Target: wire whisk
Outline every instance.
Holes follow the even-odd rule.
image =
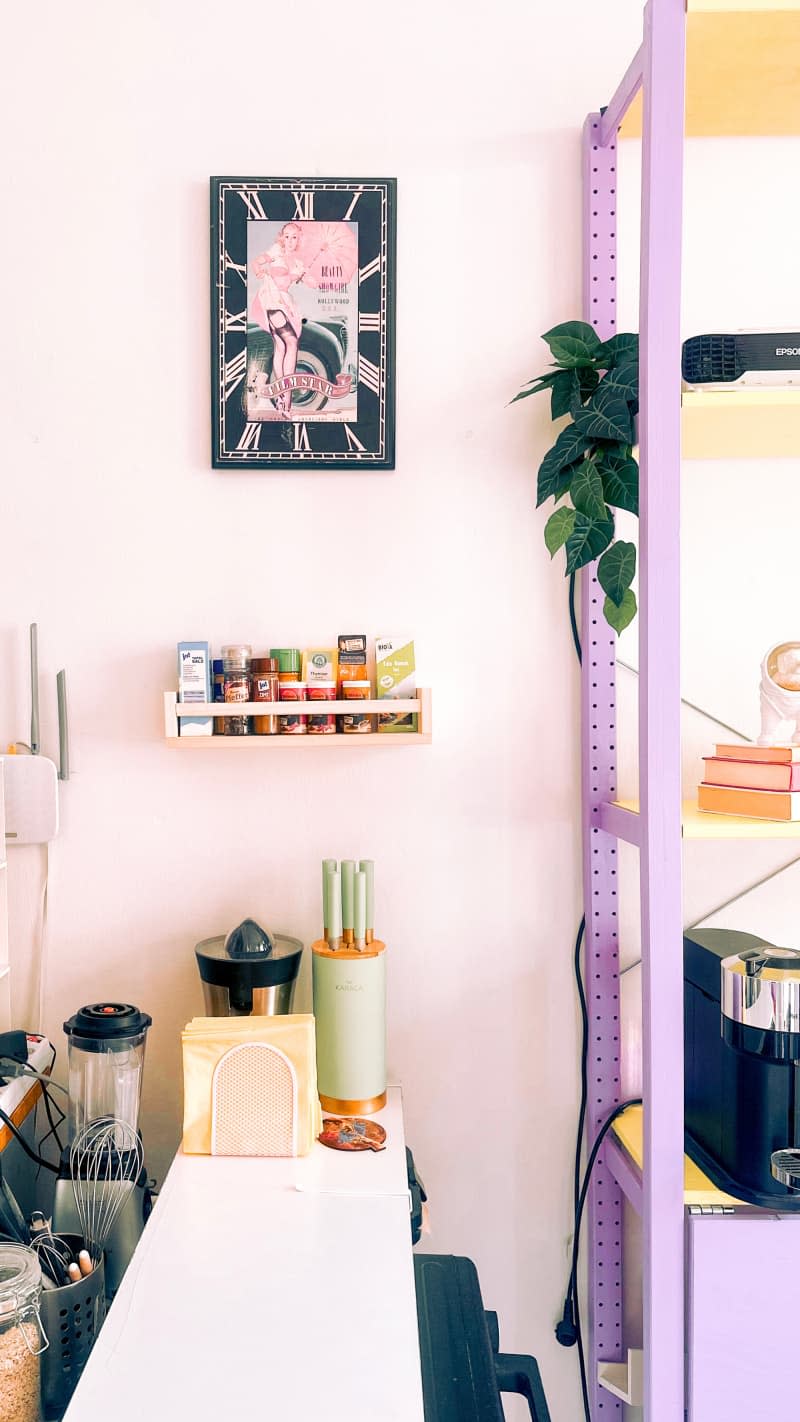
[[[44,1220],[40,1226],[37,1222],[31,1230],[31,1247],[37,1252],[42,1268],[53,1283],[57,1286],[63,1286],[69,1282],[67,1268],[72,1259],[72,1253],[69,1245],[61,1236],[53,1234],[49,1222]]]
[[[77,1135],[70,1149],[70,1169],[75,1202],[82,1233],[93,1264],[98,1263],[117,1217],[141,1175],[143,1164],[143,1148],[138,1132],[128,1123],[118,1118],[108,1116],[94,1119]]]

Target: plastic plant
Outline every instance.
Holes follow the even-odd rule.
[[[634,421],[638,411],[638,334],[619,333],[603,343],[590,325],[573,320],[555,327],[543,336],[553,356],[553,370],[528,382],[514,400],[550,390],[552,420],[570,417],[540,465],[537,481],[537,508],[551,498],[557,506],[545,525],[544,536],[551,558],[564,546],[568,578],[581,567],[598,559],[597,578],[605,594],[604,617],[618,633],[633,620],[638,606],[631,586],[636,568],[636,545],[615,538],[614,509],[624,509],[638,515],[639,470],[633,455]]]

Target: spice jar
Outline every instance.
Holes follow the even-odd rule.
[[[283,683],[280,686],[280,702],[306,702],[307,684],[296,681]],[[280,734],[307,734],[307,719],[305,715],[280,715]]]
[[[309,734],[336,734],[336,719],[334,714],[330,713],[310,715],[309,713],[307,728]],[[336,682],[319,682],[308,684],[307,689],[307,698],[309,702],[336,701]]]
[[[279,689],[279,661],[272,656],[253,659],[251,663],[251,698],[253,702],[268,701],[276,702],[280,700]],[[253,716],[253,729],[255,734],[264,735],[273,735],[279,732],[278,716],[274,714]]]
[[[278,660],[279,665],[278,669],[280,683],[291,682],[299,682],[301,670],[301,653],[299,649],[291,648],[271,648],[269,656]]]
[[[343,733],[368,733],[374,729],[374,717],[368,713],[355,712],[342,714],[341,719]],[[348,701],[371,700],[371,684],[369,680],[344,681],[342,688],[342,699]]]
[[[212,699],[216,704],[225,702],[224,685],[224,667],[222,659],[214,659],[212,666],[213,675],[212,677],[213,695]],[[224,716],[215,716],[213,722],[213,734],[224,734]]]
[[[224,698],[226,703],[247,703],[250,698],[250,666],[252,655],[251,646],[243,644],[227,645],[222,648],[224,679]],[[224,716],[224,735],[249,735],[251,730],[250,718],[246,716]]]
[[[1,1244],[0,1249],[0,1415],[4,1422],[38,1422],[40,1415],[40,1355],[48,1346],[40,1315],[41,1269],[36,1252],[20,1244]]]

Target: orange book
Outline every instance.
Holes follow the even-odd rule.
[[[739,788],[794,792],[800,790],[800,763],[782,764],[742,761],[716,757],[704,757],[705,769],[704,784]]]
[[[800,746],[791,745],[768,747],[763,747],[752,744],[733,745],[717,744],[714,755],[718,758],[735,760],[753,763],[767,763],[790,764],[800,761]]]
[[[774,790],[761,790],[734,788],[715,785],[701,784],[698,789],[698,806],[700,810],[729,815],[734,815],[779,821],[800,821],[800,792],[782,792]]]

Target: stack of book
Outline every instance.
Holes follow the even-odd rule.
[[[698,808],[708,812],[782,821],[800,820],[800,746],[791,745],[768,747],[746,744],[742,745],[717,745],[715,756],[704,758],[705,774],[698,791]]]

